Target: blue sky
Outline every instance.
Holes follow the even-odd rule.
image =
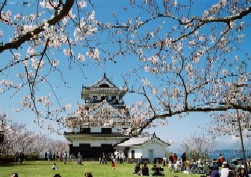
[[[73,64],[71,69],[68,68],[68,64],[63,63],[64,56],[59,51],[56,57],[61,59],[61,69],[64,71],[63,76],[64,80],[67,81],[67,87],[63,84],[59,74],[57,74],[50,76],[53,84],[54,91],[59,95],[59,99],[62,105],[70,103],[72,106],[72,112],[76,107],[77,103],[81,103],[83,102],[80,97],[82,85],[88,86],[94,83],[102,77],[104,73],[107,73],[107,77],[116,85],[120,87],[124,86],[122,75],[132,72],[132,69],[138,66],[139,62],[135,56],[117,57],[117,62],[107,61],[105,66],[101,67],[92,62],[85,67],[83,67],[84,75],[80,73],[82,72],[75,66]],[[174,151],[179,150],[178,145],[183,141],[188,139],[194,133],[202,133],[201,129],[197,126],[207,126],[211,118],[207,114],[201,113],[192,113],[181,119],[176,116],[168,119],[168,126],[148,129],[151,133],[155,132],[157,136],[164,140],[173,140],[177,142],[170,149]],[[27,124],[27,129],[32,131],[45,133],[56,139],[65,139],[62,135],[51,134],[46,130],[40,129],[37,124],[31,122],[37,117],[30,111],[26,110],[17,113],[12,111],[12,109],[18,107],[18,104],[21,97],[27,93],[28,89],[26,86],[26,90],[20,92],[16,94],[12,90],[4,94],[0,95],[0,111],[6,112],[13,121]],[[144,17],[145,13],[137,11],[136,7],[130,5],[130,0],[122,0],[118,5],[117,1],[111,0],[97,0],[95,6],[96,9],[95,18],[103,22],[111,20],[113,10],[121,21],[126,21],[129,17],[139,13]],[[5,75],[0,75],[0,80],[10,78],[15,80],[15,71],[21,71],[23,66],[18,66],[13,69],[6,72]],[[232,147],[236,146],[236,139],[232,139],[231,137],[224,137],[224,144],[219,144],[219,148]],[[140,97],[131,94],[127,94],[124,99],[125,103],[129,105],[140,98]],[[43,95],[51,92],[47,87],[41,86],[39,94]],[[80,47],[73,51],[77,54],[79,52],[85,53],[87,51],[85,47]],[[117,46],[113,46],[109,44],[108,46],[104,46],[105,49],[116,50]],[[200,1],[200,5],[204,7],[208,7],[208,1]],[[103,33],[99,33],[99,36],[94,36],[104,41],[105,39]],[[11,57],[8,54],[4,53],[0,55],[2,59]],[[251,41],[250,30],[247,34],[247,40]],[[199,13],[198,9],[202,11],[203,8],[198,8],[197,6],[193,8]],[[245,45],[243,49],[248,51],[248,45]],[[128,11],[122,10],[128,6],[130,7]],[[31,6],[27,13],[35,7],[36,6]],[[0,66],[2,67],[5,63],[1,62]],[[147,77],[152,77],[147,74],[144,75]],[[169,25],[173,23],[174,22],[170,22]]]

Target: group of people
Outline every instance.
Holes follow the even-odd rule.
[[[119,152],[111,153],[113,154],[108,154],[103,152],[103,153],[100,154],[99,159],[99,163],[102,164],[107,164],[107,162],[111,160],[111,161],[118,162],[121,164],[124,162],[125,158],[123,154]]]
[[[220,177],[218,176],[225,177],[246,177],[246,171],[244,167],[244,165],[237,168],[235,167],[231,167],[230,165],[225,159],[223,154],[220,154],[218,159],[217,159],[213,162],[213,166],[210,169],[210,177]],[[250,168],[250,165],[246,166],[249,168]],[[219,168],[220,167],[222,168]]]
[[[168,167],[170,171],[170,172],[174,172],[183,171],[189,173],[206,174],[207,177],[220,177],[218,176],[225,177],[243,177],[247,174],[243,166],[237,169],[231,169],[230,165],[227,163],[225,158],[223,154],[220,154],[218,158],[213,161],[213,164],[209,164],[209,162],[208,161],[204,161],[201,159],[196,160],[198,161],[192,160],[194,159],[190,160],[186,157],[186,153],[183,153],[179,159],[176,154],[175,153],[170,155],[168,163]]]
[[[190,164],[188,160],[185,151],[181,156],[179,159],[176,153],[170,155],[168,161],[169,159],[168,163],[168,167],[171,173],[172,172],[174,171],[175,172],[181,171],[188,170]]]
[[[50,152],[45,152],[44,156],[45,160],[48,160],[49,161],[58,159],[60,161],[64,161],[65,165],[69,156],[67,152],[62,152],[55,154],[57,153],[52,153],[49,151]]]
[[[238,168],[237,171],[233,170],[228,163],[224,161],[222,164],[222,167],[220,171],[219,168],[217,165],[213,167],[212,171],[211,172],[210,177],[246,177],[246,172],[244,168]]]
[[[102,164],[107,164],[108,159],[107,154],[105,154],[104,152],[100,154],[99,159],[99,163]]]
[[[16,152],[15,155],[15,162],[18,163],[18,161],[21,165],[24,160],[24,153],[22,152]]]
[[[135,166],[134,171],[134,173],[133,174],[141,176],[149,176],[150,174],[149,169],[146,163],[142,164],[142,168],[138,162]],[[156,165],[155,163],[151,169],[152,171],[151,176],[164,176],[164,168],[161,167]]]

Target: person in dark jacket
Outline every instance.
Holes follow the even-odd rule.
[[[140,165],[141,164],[137,163],[134,169],[134,174],[140,175],[141,174],[141,170]]]
[[[149,167],[148,169],[147,164],[144,164],[141,170],[142,176],[149,176]]]
[[[210,177],[220,177],[219,172],[219,168],[217,167],[213,167],[213,169],[211,173]]]

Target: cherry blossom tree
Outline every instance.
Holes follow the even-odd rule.
[[[213,136],[192,134],[190,137],[190,138],[183,142],[181,145],[183,152],[185,152],[189,155],[189,159],[194,159],[195,161],[201,159],[206,160],[208,159],[209,151],[210,153],[213,149],[214,150],[215,141]]]
[[[227,1],[221,0],[210,5],[208,9],[203,9],[201,14],[195,10],[196,2],[188,1],[184,4],[180,4],[175,1],[165,1],[159,4],[153,0],[151,6],[147,3],[149,16],[138,17],[136,23],[130,26],[126,25],[121,27],[122,29],[129,28],[126,32],[120,31],[127,34],[126,49],[130,52],[135,54],[142,63],[142,67],[146,73],[150,73],[152,76],[139,74],[143,70],[140,69],[127,76],[126,81],[135,76],[136,72],[139,76],[138,80],[143,83],[139,86],[135,85],[131,91],[144,95],[146,97],[145,102],[139,102],[134,109],[139,110],[140,119],[147,118],[140,127],[145,128],[158,119],[157,125],[166,124],[161,120],[175,115],[185,116],[189,112],[199,112],[224,111],[234,109],[240,109],[250,114],[250,56],[246,47],[249,43],[245,38],[248,32],[249,27],[250,1]]]
[[[7,115],[3,113],[0,114],[0,119],[2,123],[0,128],[3,133],[4,137],[4,141],[0,143],[1,150],[0,152],[0,156],[4,159],[5,159],[9,157],[14,157],[15,153],[18,152],[23,152],[27,156],[33,156],[40,157],[44,153],[47,151],[52,151],[56,153],[61,152],[68,152],[68,142],[66,141],[54,140],[53,139],[41,134],[37,134],[37,133],[26,130],[26,125],[20,124],[15,122],[13,123],[9,120],[7,119]]]
[[[67,81],[64,80],[62,70],[59,66],[60,60],[57,55],[62,52],[68,59],[61,61],[70,68],[73,64],[78,67],[89,64],[82,64],[86,57],[80,53],[74,53],[75,46],[80,46],[90,48],[85,54],[95,61],[99,56],[99,50],[91,47],[86,40],[87,37],[94,34],[97,29],[98,22],[95,18],[95,12],[91,9],[86,10],[87,2],[83,1],[65,0],[53,1],[49,0],[35,1],[31,3],[26,1],[22,2],[14,2],[5,0],[1,2],[0,6],[1,12],[0,20],[1,24],[0,35],[1,42],[0,47],[0,52],[2,57],[6,58],[0,69],[1,78],[0,85],[0,93],[4,94],[10,90],[14,90],[13,95],[24,90],[23,98],[19,103],[20,107],[13,109],[17,112],[27,108],[32,110],[36,114],[38,119],[33,121],[44,127],[44,119],[52,119],[60,124],[64,123],[63,117],[59,114],[69,109],[71,105],[62,105],[55,91],[55,87],[60,87],[52,84],[51,76],[57,75],[64,85],[67,86]],[[41,88],[45,85],[51,89],[50,93],[46,93],[42,96]],[[17,71],[14,75],[8,73],[13,69]],[[52,126],[48,125],[53,132],[57,131]],[[30,10],[26,10],[28,6]]]
[[[168,117],[177,115],[184,116],[190,112],[201,112],[224,111],[235,109],[245,111],[249,116],[251,111],[250,102],[250,55],[247,47],[249,43],[251,0],[222,0],[206,2],[169,0],[157,1],[153,0],[135,1],[128,1],[129,5],[121,7],[118,3],[112,10],[106,19],[97,19],[99,1],[91,0],[87,1],[81,0],[42,0],[31,3],[17,2],[15,8],[6,0],[0,6],[1,14],[0,18],[2,25],[0,32],[1,39],[0,54],[5,59],[0,69],[1,78],[0,91],[3,95],[11,89],[17,92],[26,91],[20,103],[20,110],[28,108],[35,112],[38,118],[35,122],[43,126],[43,119],[52,119],[60,124],[64,124],[64,112],[71,108],[70,104],[62,105],[55,92],[52,77],[56,75],[60,78],[63,84],[68,85],[64,78],[64,66],[77,68],[84,73],[84,67],[93,62],[103,67],[102,63],[117,62],[119,58],[134,58],[137,65],[124,75],[125,83],[129,92],[143,95],[145,99],[136,103],[132,115],[134,127],[132,131],[137,134],[147,127],[152,126],[166,125]],[[50,87],[52,92],[42,95],[40,90],[45,86]],[[84,48],[86,53],[80,52],[79,47]],[[58,58],[61,53],[65,54],[63,58]],[[15,71],[11,78],[9,73]],[[109,4],[102,9],[108,9]],[[30,10],[24,10],[28,5]]]

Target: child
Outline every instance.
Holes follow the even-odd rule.
[[[112,162],[112,170],[115,170],[115,163],[113,159]]]
[[[56,164],[53,164],[52,169],[53,170],[57,170]]]

